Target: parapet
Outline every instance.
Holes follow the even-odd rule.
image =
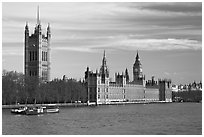
[[[154,80],[154,76],[152,76],[152,79],[147,81],[146,80],[145,87],[150,88],[159,88],[158,83],[158,82]]]

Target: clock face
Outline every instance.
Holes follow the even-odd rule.
[[[138,70],[139,69],[135,68],[135,71],[138,72]]]

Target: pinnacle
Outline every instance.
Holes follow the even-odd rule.
[[[39,6],[38,4],[37,13],[37,22],[38,26],[40,23],[40,16],[39,13],[40,15],[39,10]]]

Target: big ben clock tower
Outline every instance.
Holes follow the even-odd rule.
[[[140,83],[140,81],[144,81],[143,80],[142,65],[140,61],[140,59],[137,51],[136,59],[135,62],[133,66],[133,82],[136,83]]]

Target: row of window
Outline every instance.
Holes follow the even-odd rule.
[[[37,76],[37,71],[30,71],[29,74],[31,76]]]
[[[37,76],[37,71],[29,71],[29,75],[32,76]],[[48,73],[46,71],[42,71],[42,77],[47,77]]]
[[[42,77],[47,77],[47,72],[46,71],[42,71]]]
[[[43,51],[42,52],[42,61],[47,61],[47,52]]]
[[[101,81],[102,83],[103,84],[108,84],[109,81],[107,80],[104,82],[99,80],[98,79],[98,84],[101,84]]]
[[[38,60],[38,56],[37,51],[30,51],[29,53],[29,57],[30,61],[37,61]],[[47,61],[48,60],[47,55],[48,57],[47,52],[42,51],[42,61]]]
[[[104,95],[104,99],[106,96],[106,99],[108,99],[108,95],[106,95],[105,97]],[[98,99],[100,99],[100,94],[98,94]]]
[[[100,88],[98,88],[98,92],[100,92]],[[106,88],[106,92],[108,92],[108,88]],[[123,89],[123,93],[125,93],[125,89]],[[104,91],[105,93],[105,88]]]
[[[105,96],[103,97],[107,99],[108,99],[108,95],[107,95]],[[98,94],[98,99],[100,99],[100,94]],[[125,95],[123,95],[124,100],[125,99]]]
[[[98,92],[100,92],[100,88],[98,88]],[[106,88],[106,92],[108,92],[108,88]],[[105,88],[104,91],[105,93]]]
[[[43,82],[44,81],[47,81],[49,79],[46,77],[42,77]]]
[[[29,53],[30,61],[37,61],[37,51],[30,51]]]

